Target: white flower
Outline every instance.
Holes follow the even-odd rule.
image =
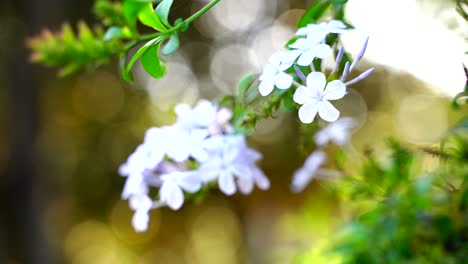
[[[293,77],[283,72],[291,67],[297,57],[298,56],[294,57],[291,53],[285,51],[281,51],[273,54],[269,59],[269,63],[265,65],[262,75],[258,78],[261,82],[259,85],[259,91],[262,96],[265,96],[269,94],[273,91],[275,85],[280,89],[287,89],[291,87],[293,81]]]
[[[305,189],[305,188],[316,175],[317,171],[320,167],[326,160],[326,154],[322,151],[315,151],[307,158],[303,166],[295,172],[293,176],[291,188],[293,192],[300,192]]]
[[[122,194],[122,199],[127,199],[134,195],[143,194],[147,193],[149,188],[144,179],[143,172],[148,169],[151,169],[155,167],[161,162],[162,158],[154,160],[151,154],[150,150],[144,145],[140,145],[135,152],[130,155],[126,163],[120,166],[119,170],[119,174],[127,177],[127,178]]]
[[[153,127],[146,131],[143,145],[145,150],[146,150],[147,160],[149,167],[154,167],[161,162],[164,157],[166,153],[166,141],[167,143],[166,134],[163,128]]]
[[[141,195],[136,195],[131,197],[129,201],[130,206],[135,212],[132,218],[132,224],[134,228],[137,232],[142,232],[146,231],[148,227],[149,217],[148,213],[152,206],[152,200],[145,194],[139,194]]]
[[[169,174],[161,175],[161,178],[163,182],[159,190],[160,201],[168,205],[171,209],[176,210],[180,209],[183,204],[184,200],[184,195],[183,190],[184,190],[190,193],[194,193],[200,190],[202,181],[195,172],[191,171],[186,171],[184,172],[173,172]]]
[[[255,170],[255,159],[249,158],[253,155],[252,150],[247,147],[243,136],[224,136],[217,139],[223,143],[219,144],[221,149],[218,151],[204,163],[202,163],[199,171],[205,182],[209,182],[217,179],[220,190],[227,195],[232,195],[237,191],[236,180],[244,185],[249,185],[255,181],[263,188],[269,188],[269,183],[259,171]],[[248,192],[249,186],[243,186],[243,191]]]
[[[315,136],[315,141],[318,146],[324,146],[330,142],[334,142],[336,144],[340,146],[344,145],[349,142],[351,134],[350,135],[351,129],[354,125],[354,122],[352,118],[340,118],[335,122],[330,124],[326,127],[317,132]]]
[[[179,104],[175,107],[175,111],[177,115],[177,122],[176,124],[188,129],[196,128],[207,127],[215,121],[217,111],[217,107],[209,101],[205,100],[200,100],[194,108],[192,109],[190,105],[186,104]]]
[[[290,53],[294,56],[299,57],[297,64],[301,66],[308,66],[312,64],[314,58],[324,59],[328,57],[332,54],[332,49],[326,44],[320,42],[324,39],[316,35],[308,35],[306,39],[302,38],[299,39],[294,43],[288,46],[293,49]]]
[[[329,122],[333,122],[337,120],[340,113],[328,100],[335,100],[343,98],[346,93],[346,87],[343,82],[336,80],[332,81],[327,84],[326,78],[324,74],[320,72],[312,72],[307,77],[306,82],[307,86],[299,86],[293,97],[295,102],[302,105],[299,111],[299,118],[304,123],[311,123],[314,119],[317,113],[318,113],[321,118]]]
[[[296,33],[296,35],[301,36],[310,36],[314,38],[315,39],[319,39],[324,40],[327,34],[332,33],[339,34],[343,34],[347,32],[346,28],[348,27],[341,21],[339,20],[332,20],[327,23],[328,22],[323,22],[319,24],[310,24],[305,27],[299,29]]]
[[[230,132],[231,126],[230,128],[229,122],[232,117],[232,113],[229,109],[225,108],[220,109],[214,104],[209,101],[205,100],[200,100],[197,104],[193,109],[187,104],[180,104],[175,107],[175,111],[177,115],[177,121],[176,126],[178,126],[189,130],[192,129],[197,129],[204,128],[208,129],[210,135],[216,135],[221,134],[224,132]]]
[[[203,161],[209,157],[206,151],[204,146],[204,142],[208,135],[208,129],[196,129],[186,130],[180,127],[176,126],[171,127],[165,127],[162,134],[160,135],[162,140],[161,141],[162,148],[166,150],[167,156],[177,162],[182,162],[187,160],[190,156],[194,158],[199,161]]]

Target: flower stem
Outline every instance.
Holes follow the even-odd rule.
[[[205,13],[213,7],[219,2],[222,0],[212,0],[212,1],[197,12],[185,20],[184,23],[190,23],[192,22]],[[182,23],[175,27],[174,28],[174,29],[180,27]]]

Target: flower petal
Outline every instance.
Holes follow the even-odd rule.
[[[327,84],[326,88],[323,94],[323,99],[330,100],[335,100],[340,99],[344,97],[346,93],[346,87],[344,83],[339,80],[334,80]]]
[[[190,193],[194,193],[200,190],[201,186],[202,179],[200,178],[196,172],[188,172],[182,174],[184,175],[180,175],[178,179],[178,183],[181,188]]]
[[[245,179],[252,179],[252,175],[250,170],[249,167],[241,163],[235,163],[231,165],[230,168],[233,174],[235,174],[238,178]]]
[[[262,190],[266,190],[270,188],[270,182],[269,180],[263,172],[262,170],[256,167],[254,167],[252,173],[253,174],[256,185]]]
[[[259,91],[262,96],[266,96],[270,94],[272,92],[274,88],[275,80],[272,78],[264,78],[261,82],[259,86]]]
[[[244,179],[238,179],[237,184],[240,192],[245,195],[250,194],[253,190],[254,186],[254,182],[252,179],[248,180]]]
[[[315,151],[309,155],[304,163],[304,168],[308,169],[307,170],[315,172],[325,161],[327,157],[325,153],[325,152],[318,150],[319,151]]]
[[[315,45],[313,49],[317,58],[324,59],[328,58],[332,53],[331,47],[326,44],[317,44],[319,45]]]
[[[217,109],[216,108],[210,101],[206,100],[200,100],[196,106],[193,110],[193,118],[196,124],[205,127],[210,125],[215,120],[216,116]]]
[[[176,114],[178,117],[179,118],[183,118],[191,114],[191,106],[188,104],[177,104],[174,109]]]
[[[307,185],[310,181],[313,175],[309,174],[307,170],[303,168],[299,168],[294,174],[292,178],[291,189],[293,192],[297,193],[303,191]]]
[[[309,103],[303,105],[299,110],[298,115],[299,113],[299,118],[301,121],[302,122],[307,124],[312,122],[314,119],[318,111],[320,103],[316,102],[318,103],[313,104],[309,104]]]
[[[147,230],[148,229],[149,217],[148,212],[144,211],[136,211],[133,216],[132,219],[132,225],[137,232],[143,232]]]
[[[320,98],[326,85],[326,78],[324,74],[320,72],[311,72],[307,77],[306,84],[307,82],[307,87],[312,90],[313,94],[318,96]]]
[[[342,21],[338,20],[332,20],[328,22],[327,27],[328,32],[332,33],[341,34],[346,33],[347,31],[346,29],[347,27]]]
[[[183,204],[184,200],[184,197],[182,189],[177,185],[175,181],[169,180],[164,182],[159,191],[159,193],[161,201],[165,202],[171,209],[176,210],[180,209]]]
[[[288,69],[293,65],[297,58],[301,53],[301,51],[299,50],[292,50],[284,52],[283,58],[277,70],[282,71],[284,71]]]
[[[310,27],[307,35],[307,39],[310,44],[317,44],[322,42],[325,38],[327,34],[327,32],[322,29],[319,25],[313,25],[313,27]]]
[[[283,72],[279,72],[275,77],[275,85],[280,89],[287,89],[291,87],[293,79],[292,76],[289,75]]]
[[[307,40],[303,38],[300,38],[296,40],[293,44],[289,45],[289,48],[296,49],[306,49],[307,47],[308,42]]]
[[[312,62],[315,57],[315,53],[311,50],[310,50],[303,52],[299,58],[297,62],[298,65],[303,66],[308,66],[313,63]]]
[[[136,211],[149,211],[152,206],[152,201],[150,197],[149,197],[145,194],[139,194],[132,196],[129,200],[129,204],[130,208]]]
[[[236,191],[236,187],[234,179],[234,177],[230,172],[225,170],[226,171],[221,171],[220,174],[218,181],[218,185],[221,191],[227,195],[233,195]]]
[[[308,27],[301,27],[303,28],[299,28],[296,33],[297,36],[305,36],[307,35],[309,31]]]
[[[320,117],[324,120],[329,122],[333,122],[337,120],[340,114],[340,113],[329,101],[325,100],[323,100],[320,104],[319,102],[318,112]]]
[[[307,103],[314,99],[312,96],[312,95],[309,88],[304,86],[301,86],[297,88],[294,94],[293,99],[295,102],[302,105]]]

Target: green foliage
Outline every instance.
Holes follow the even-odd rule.
[[[457,0],[456,10],[464,19],[468,21],[468,11],[467,13],[468,7],[468,0]]]
[[[317,23],[326,13],[332,7],[334,14],[334,18],[337,19],[343,20],[345,15],[344,12],[344,6],[349,0],[318,0],[313,2],[313,4],[307,9],[305,13],[301,18],[298,24],[298,27],[304,27],[311,23]]]
[[[108,0],[97,0],[94,6],[94,12],[98,18],[102,21],[103,25],[108,26],[126,26],[126,19],[123,12],[123,7],[121,2],[112,2]]]
[[[99,27],[93,32],[84,22],[78,23],[78,29],[76,35],[70,25],[64,24],[61,30],[55,34],[45,29],[39,36],[29,39],[28,46],[35,51],[31,56],[32,61],[52,66],[62,67],[59,73],[60,76],[65,76],[73,73],[90,64],[97,66],[107,62],[110,56],[123,50],[123,44],[114,38],[106,41],[104,32]]]
[[[438,149],[420,151],[407,149],[393,140],[389,141],[389,148],[393,151],[385,161],[378,161],[370,151],[367,155],[367,159],[362,165],[360,172],[355,175],[346,177],[345,182],[339,182],[347,208],[355,208],[355,217],[347,223],[333,240],[333,246],[331,252],[334,256],[339,255],[342,263],[468,263],[468,134],[466,130],[448,135],[442,147]],[[439,167],[429,171],[422,166],[422,160],[428,158],[439,159]]]
[[[165,40],[169,40],[162,50],[163,54],[168,55],[174,53],[180,46],[178,33],[186,31],[190,23],[206,12],[221,0],[213,0],[199,11],[185,20],[177,19],[172,27],[169,21],[169,15],[173,0],[154,1],[150,0],[124,0],[120,1],[102,0],[97,0],[94,11],[104,27],[107,28],[104,34],[102,29],[98,28],[93,32],[83,23],[78,24],[78,37],[74,34],[70,26],[66,23],[60,32],[54,34],[47,30],[37,37],[32,38],[29,42],[29,46],[33,51],[33,61],[51,66],[61,67],[60,76],[68,75],[77,71],[88,65],[99,65],[107,61],[114,56],[118,56],[120,60],[120,67],[123,79],[132,81],[131,70],[136,61],[140,58],[144,68],[153,78],[160,78],[166,74],[166,65],[159,55],[160,46]],[[139,23],[147,27],[155,32],[150,34],[141,34],[138,30]],[[131,57],[127,63],[127,54],[134,48],[143,43],[146,43]]]

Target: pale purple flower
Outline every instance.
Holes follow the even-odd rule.
[[[326,154],[322,151],[318,150],[313,152],[306,160],[303,166],[296,171],[293,176],[291,188],[293,192],[299,192],[303,191],[310,182],[313,179],[317,176],[317,172],[326,160]]]
[[[241,183],[243,192],[248,192],[249,186],[252,183],[257,182],[258,186],[264,189],[269,188],[269,182],[255,165],[256,158],[258,153],[247,147],[244,136],[225,136],[217,138],[216,144],[219,148],[206,162],[202,163],[199,169],[200,176],[207,182],[217,180],[219,189],[227,195],[233,195],[237,190],[236,182]]]
[[[213,136],[214,135],[220,135],[224,133],[228,134],[232,133],[232,128],[229,122],[231,120],[232,116],[232,111],[229,109],[225,108],[221,108],[216,114],[216,118],[215,119],[208,127],[209,134]]]
[[[187,130],[204,128],[208,129],[210,135],[214,135],[221,134],[225,132],[229,132],[231,129],[229,122],[232,117],[232,114],[230,110],[226,108],[220,108],[211,102],[206,100],[200,100],[194,108],[187,104],[179,104],[175,107],[175,111],[177,115],[177,122],[175,126],[178,126],[187,129]]]
[[[177,122],[176,124],[188,129],[196,128],[207,127],[212,123],[213,123],[216,117],[217,108],[214,104],[207,100],[200,100],[192,110],[191,105],[185,104],[179,104],[175,107],[175,111],[177,115]]]
[[[243,159],[246,164],[249,164],[250,172],[252,177],[248,179],[240,178],[237,181],[239,191],[243,194],[250,194],[253,190],[255,185],[262,190],[266,190],[270,188],[270,182],[264,173],[260,168],[256,166],[256,162],[260,160],[262,156],[261,153],[249,148],[245,144],[244,149],[244,154],[239,158]]]
[[[315,141],[317,145],[322,147],[326,145],[331,142],[335,143],[337,145],[342,146],[348,143],[350,139],[351,135],[351,130],[354,125],[354,120],[348,117],[346,118],[340,118],[335,122],[330,124],[324,128],[323,128],[315,134]]]
[[[173,172],[169,174],[161,175],[162,184],[159,190],[160,202],[165,204],[169,207],[174,210],[180,209],[184,202],[184,191],[192,193],[199,191],[202,185],[202,181],[199,177],[196,172],[190,171],[183,172]]]
[[[338,80],[331,81],[327,84],[326,78],[324,74],[320,72],[312,72],[307,77],[306,86],[302,86],[298,87],[292,99],[297,103],[302,105],[299,110],[299,118],[304,123],[311,123],[317,114],[324,120],[329,122],[333,122],[337,120],[340,114],[338,110],[328,101],[333,100],[337,100],[343,98],[346,93],[346,87],[344,83]]]
[[[197,160],[202,161],[208,158],[208,155],[205,149],[204,144],[205,139],[207,138],[209,133],[207,129],[196,129],[186,130],[181,128],[177,126],[171,127],[165,127],[162,137],[165,141],[161,143],[166,151],[167,156],[177,162],[181,162],[186,161],[189,157],[193,157]]]

